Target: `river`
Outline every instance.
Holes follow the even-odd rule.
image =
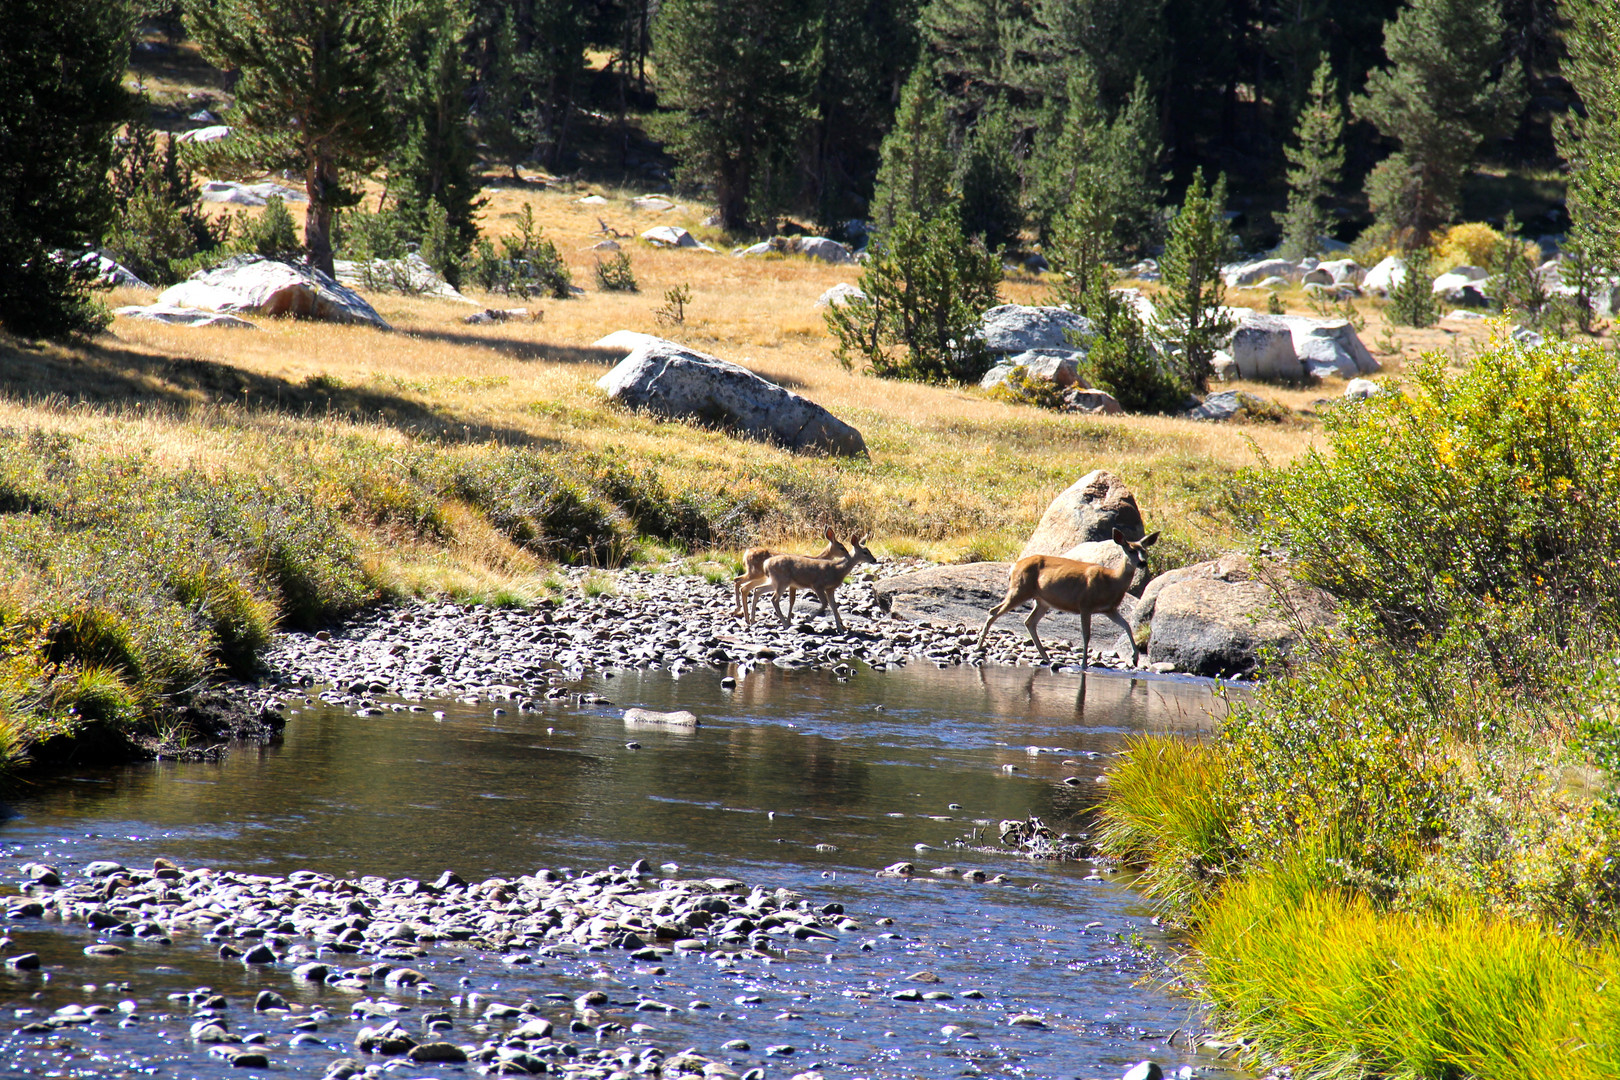
[[[1109,757],[1132,731],[1206,732],[1219,701],[1200,680],[1092,675],[1081,698],[1079,676],[1042,668],[913,666],[851,677],[763,666],[727,691],[715,670],[600,673],[580,684],[614,704],[518,710],[511,702],[442,703],[362,717],[298,698],[281,743],[234,749],[218,763],[149,763],[51,778],[7,802],[0,826],[0,877],[13,892],[23,863],[46,862],[67,873],[97,859],[148,867],[156,857],[244,873],[435,878],[448,869],[470,882],[553,869],[567,876],[648,860],[656,877],[726,877],[842,906],[859,929],[772,955],[676,954],[654,967],[617,953],[541,953],[533,964],[445,942],[417,960],[438,996],[403,995],[402,1024],[441,1010],[454,1024],[446,1038],[471,1045],[488,1035],[467,995],[540,1003],[559,1022],[569,1015],[567,1000],[590,989],[712,1007],[619,1016],[623,1030],[581,1037],[587,1049],[631,1039],[671,1054],[690,1047],[739,1073],[762,1067],[768,1077],[1117,1077],[1142,1058],[1220,1078],[1244,1075],[1172,1034],[1197,1025],[1193,1008],[1150,977],[1169,948],[1140,895],[1090,862],[1029,860],[997,845],[997,822],[1037,816],[1061,833],[1093,799]],[[89,958],[82,949],[103,938],[82,924],[16,920],[3,954],[38,953],[42,971],[0,971],[0,1076],[211,1077],[243,1074],[188,1040],[189,1009],[168,996],[205,987],[229,999],[235,1031],[254,1036],[277,1074],[320,1077],[335,1058],[354,1054],[353,993],[293,982],[283,964],[246,968],[191,931],[165,945],[134,941],[120,956]],[[693,732],[626,725],[626,706],[693,711],[703,724]],[[18,1030],[68,1005],[111,1005],[113,1013],[42,1034]],[[288,997],[292,1013],[254,1014],[253,996],[266,987]],[[403,1076],[455,1075],[474,1065],[411,1065]],[[916,864],[910,879],[875,874],[901,860]],[[892,994],[920,984],[935,1000],[896,1000]],[[1010,1026],[1022,1014],[1042,1026]]]

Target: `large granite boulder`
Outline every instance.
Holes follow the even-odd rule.
[[[983,624],[991,608],[1005,599],[1012,564],[1004,562],[983,562],[952,566],[938,566],[882,579],[872,586],[877,605],[893,618],[946,628],[964,627],[974,631]],[[1039,623],[1043,639],[1050,647],[1053,638],[1065,638],[1078,645],[1084,635],[1079,616],[1053,610]],[[1091,646],[1094,653],[1130,656],[1130,648],[1123,633],[1107,619],[1093,618]],[[1027,604],[1015,614],[1009,614],[996,624],[1028,639],[1021,622],[1031,608]],[[1128,595],[1121,604],[1121,614],[1128,619],[1137,600]]]
[[[1170,664],[1174,670],[1208,677],[1253,675],[1260,668],[1267,650],[1285,653],[1297,644],[1301,630],[1331,626],[1335,619],[1333,603],[1325,592],[1281,578],[1260,581],[1245,557],[1232,555],[1168,572],[1150,582],[1128,619],[1139,641],[1145,629],[1149,634],[1148,662]]]
[[[663,339],[653,339],[639,345],[596,383],[613,401],[663,416],[719,426],[777,443],[795,451],[848,455],[865,455],[866,449],[861,433],[820,406],[740,366]]]
[[[198,308],[214,312],[288,316],[340,323],[370,325],[384,330],[391,328],[360,295],[313,267],[268,259],[255,255],[234,256],[213,270],[203,271],[161,293],[156,302],[165,307]]]
[[[1294,349],[1306,375],[1318,379],[1333,376],[1349,379],[1381,371],[1381,365],[1365,346],[1353,326],[1346,320],[1323,320],[1291,315],[1288,320],[1293,336]]]
[[[1361,286],[1368,292],[1379,295],[1386,295],[1404,279],[1407,270],[1405,261],[1396,256],[1391,255],[1386,257],[1365,273]]]
[[[1234,331],[1230,351],[1240,379],[1275,382],[1298,382],[1304,380],[1304,368],[1295,349],[1293,328],[1285,317],[1257,314],[1246,317]]]
[[[1146,533],[1141,514],[1133,494],[1118,476],[1100,468],[1088,474],[1054,498],[1045,511],[1036,529],[1020,553],[1020,558],[1038,554],[1061,555],[1080,544],[1108,540],[1116,527],[1130,540],[1140,540]]]
[[[1289,315],[1252,314],[1243,318],[1234,332],[1230,352],[1239,376],[1246,379],[1276,382],[1296,382],[1331,376],[1350,378],[1379,371],[1381,366],[1361,341],[1353,326],[1345,320]]]
[[[1094,334],[1092,324],[1085,317],[1061,307],[1039,307],[1008,304],[989,309],[981,320],[980,335],[986,347],[993,353],[1017,354],[1035,350],[1048,351],[1081,352]],[[1071,340],[1071,332],[1079,341]]]
[[[1299,276],[1300,270],[1296,264],[1284,259],[1277,258],[1261,260],[1244,264],[1234,264],[1221,268],[1224,282],[1228,288],[1244,288],[1258,286],[1270,278],[1277,277],[1287,279]]]

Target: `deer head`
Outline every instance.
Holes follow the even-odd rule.
[[[1155,543],[1159,537],[1158,531],[1148,534],[1139,541],[1129,541],[1120,529],[1114,528],[1112,535],[1113,541],[1123,548],[1133,569],[1145,569],[1148,561],[1147,549]]]

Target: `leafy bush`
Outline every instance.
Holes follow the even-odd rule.
[[[623,291],[634,292],[638,291],[638,284],[633,272],[628,253],[620,251],[606,262],[597,261],[595,271],[598,287],[604,291]]]
[[[990,366],[989,354],[976,334],[983,312],[995,305],[1002,272],[998,258],[964,239],[955,209],[947,209],[931,220],[902,214],[888,232],[869,245],[871,259],[858,284],[865,295],[828,308],[825,318],[838,344],[837,355],[846,368],[862,360],[875,375],[931,382],[966,382],[978,380]]]
[[[1504,234],[1484,222],[1464,222],[1439,230],[1434,239],[1431,248],[1435,264],[1447,270],[1458,265],[1488,267],[1497,254],[1504,240]]]
[[[1465,372],[1452,376],[1436,356],[1416,368],[1403,388],[1330,413],[1325,421],[1330,453],[1310,451],[1285,468],[1261,468],[1248,474],[1261,541],[1293,556],[1297,574],[1348,601],[1367,606],[1393,635],[1442,634],[1462,601],[1498,602],[1545,594],[1567,608],[1590,602],[1613,606],[1620,589],[1610,554],[1620,541],[1620,374],[1600,352],[1556,343],[1530,352],[1507,346],[1480,354]]]
[[[1053,409],[1061,408],[1063,402],[1063,389],[1050,380],[1031,375],[1025,367],[1015,365],[1005,379],[991,388],[987,395],[994,400]]]

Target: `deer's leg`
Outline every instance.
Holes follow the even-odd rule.
[[[1082,658],[1082,672],[1088,666],[1089,650],[1089,641],[1091,634],[1091,613],[1082,611],[1081,616],[1083,641]]]
[[[988,632],[994,622],[1009,611],[1023,603],[1028,597],[1021,597],[1016,590],[1011,590],[1001,603],[991,609],[983,626],[976,645],[977,649],[982,649],[985,643]]]
[[[786,585],[777,585],[774,590],[772,598],[773,602],[773,607],[780,621],[781,626],[785,628],[789,625],[790,619],[784,614],[780,605],[780,599]]]
[[[745,571],[743,574],[737,576],[733,582],[736,601],[736,614],[744,615],[748,595],[752,585],[760,579]]]
[[[1048,605],[1037,598],[1032,614],[1026,618],[1025,623],[1038,654],[1043,662],[1050,659],[1038,635],[1037,627],[1039,623],[1049,609]]]
[[[840,614],[836,604],[836,589],[828,589],[824,594],[824,602],[830,608],[834,618],[837,632],[841,634],[845,631],[842,623]]]
[[[1123,630],[1132,647],[1132,669],[1137,668],[1139,661],[1139,651],[1128,621],[1122,617],[1119,611],[1115,609],[1103,614]]]

